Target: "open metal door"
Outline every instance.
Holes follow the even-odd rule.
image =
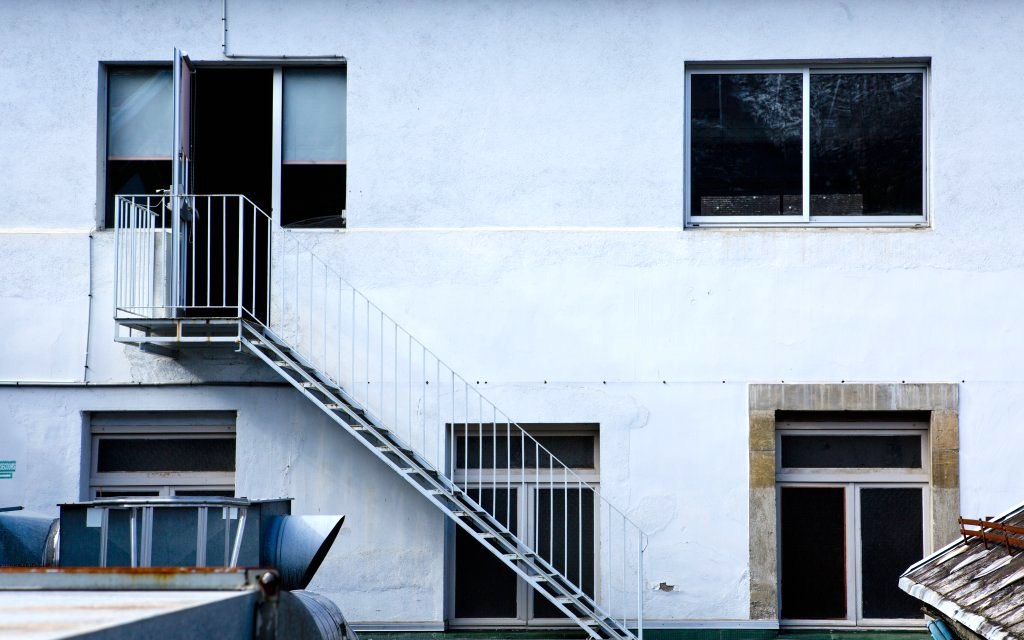
[[[192,187],[192,131],[191,120],[192,88],[194,68],[187,55],[176,47],[173,54],[173,104],[172,182],[171,186],[173,266],[174,279],[171,291],[172,302],[169,306],[175,309],[175,315],[180,314],[187,305],[187,284],[189,280],[187,254],[189,239],[192,233],[193,209],[189,201]]]

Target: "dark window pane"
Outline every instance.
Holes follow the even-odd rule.
[[[866,618],[918,618],[922,616],[919,602],[898,588],[898,578],[909,566],[923,557],[922,491],[918,488],[890,488],[868,489],[860,489],[861,508],[862,615]]]
[[[213,489],[209,490],[187,489],[178,489],[174,491],[174,496],[201,497],[234,497],[234,491],[229,489]]]
[[[586,491],[555,489],[539,489],[537,493],[536,510],[536,549],[539,555],[549,562],[589,595],[593,596],[594,574],[594,512],[593,493]],[[543,596],[534,592],[534,618],[553,618],[566,616]]]
[[[790,619],[845,619],[847,614],[846,601],[845,501],[843,488],[809,488],[783,487],[780,491],[781,583],[782,618]]]
[[[211,471],[235,471],[235,438],[169,439],[143,438],[104,438],[99,441],[97,472],[150,472],[167,471],[188,472]]]
[[[346,176],[347,168],[345,164],[283,164],[282,169],[281,205],[282,211],[281,225],[293,228],[340,228],[345,226],[343,216],[346,205]]]
[[[456,464],[458,468],[479,468],[482,455],[484,469],[495,467],[499,469],[511,468],[516,470],[524,468],[532,470],[539,466],[540,470],[547,470],[552,463],[556,469],[559,465],[551,460],[551,456],[571,468],[595,468],[594,435],[568,436],[536,436],[534,440],[512,436],[511,441],[504,435],[479,437],[472,435],[478,431],[475,424],[468,427],[470,437],[458,436],[457,441]],[[491,425],[485,424],[482,430],[485,435],[491,432]],[[464,427],[456,424],[456,433],[464,433]],[[498,425],[497,433],[505,432],[503,425]],[[466,447],[467,439],[469,444],[467,452]]]
[[[921,215],[923,211],[923,107],[923,75],[919,73],[825,73],[810,75],[811,139],[811,215]]]
[[[171,160],[107,160],[107,177],[105,212],[105,226],[112,229],[115,225],[115,195],[156,195],[157,190],[169,189],[171,181]],[[160,198],[153,196],[151,209],[159,210]]]
[[[515,618],[517,614],[517,575],[481,544],[459,526],[456,530],[455,548],[455,618]],[[490,509],[493,503],[497,505],[497,510],[504,514],[507,508],[512,520],[510,530],[516,531],[517,494],[502,490],[488,490],[468,490],[469,496]]]
[[[102,490],[96,492],[96,498],[111,498],[134,497],[159,497],[159,491],[153,490],[134,490],[128,489],[126,490]]]
[[[794,435],[781,437],[781,467],[789,468],[921,468],[921,437],[917,435],[877,436],[817,435]]]
[[[691,74],[691,214],[708,216],[801,214],[802,148],[802,75],[793,73],[779,74]]]

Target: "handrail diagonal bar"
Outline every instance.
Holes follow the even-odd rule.
[[[595,549],[612,547],[615,569],[593,565],[593,577],[571,563],[583,564],[583,550],[564,548],[537,555],[541,564],[562,574],[575,591],[591,600],[596,610],[616,614],[621,619],[642,620],[643,593],[642,566],[648,538],[632,518],[606,498],[595,485],[480,393],[477,387],[456,371],[292,233],[286,232],[274,260],[275,277],[294,284],[289,292],[280,287],[270,322],[265,325],[340,388],[349,389],[348,398],[376,422],[387,427],[398,441],[424,455],[439,473],[467,490],[471,486],[478,495],[466,497],[501,524],[506,507],[498,504],[496,480],[519,489],[524,473],[535,471],[526,456],[512,461],[512,438],[519,440],[515,453],[532,450],[533,463],[545,462],[545,471],[536,478],[551,485],[555,500],[568,500],[568,488],[580,495],[581,505],[569,511],[569,504],[559,505],[559,518],[573,516],[582,521],[582,496],[588,492],[594,497]],[[582,522],[572,523],[573,535],[560,530],[560,546],[582,545]],[[517,544],[530,549],[529,536],[510,531]],[[408,372],[418,367],[429,373],[418,380]],[[429,441],[446,445],[430,451]],[[402,404],[415,405],[415,411],[402,410]],[[469,443],[475,459],[468,465]],[[497,424],[509,432],[498,436]],[[335,289],[324,295],[328,281]],[[434,385],[435,400],[427,386]],[[428,422],[432,435],[422,428]],[[596,526],[598,521],[615,526]]]
[[[315,261],[325,268],[357,295],[363,298],[366,305],[385,320],[397,326],[399,330],[405,332],[408,337],[427,354],[437,361],[440,366],[446,368],[454,374],[456,380],[466,385],[470,385],[467,379],[457,372],[418,339],[410,334],[393,318],[367,297],[358,289],[353,286],[335,269],[307,249],[310,259]],[[569,474],[586,488],[594,491],[596,495],[601,495],[599,491],[585,480],[570,467],[566,465],[546,447],[538,442],[531,434],[515,422],[510,420],[508,416],[476,390],[477,395],[497,409],[502,417],[506,418],[511,426],[515,427],[527,438],[538,446],[541,452],[552,458],[556,464],[567,469]],[[623,516],[627,522],[639,528],[639,526],[621,510],[609,503],[610,507],[617,513]],[[374,416],[379,418],[383,416]]]
[[[243,338],[243,326],[258,329],[287,351],[263,360],[284,376],[282,367],[298,367],[311,385],[330,390],[332,407],[317,399],[320,409],[331,412],[337,402],[352,407],[371,433],[402,460],[402,474],[417,468],[437,490],[466,507],[477,529],[458,524],[482,540],[507,565],[538,572],[536,580],[517,568],[527,582],[596,638],[595,629],[619,639],[642,637],[644,596],[643,566],[648,537],[626,513],[604,496],[590,476],[559,458],[552,443],[544,444],[483,395],[478,387],[455,370],[319,256],[292,231],[273,232],[271,217],[243,194],[188,195],[175,207],[168,206],[168,196],[117,196],[115,208],[115,318],[130,331],[147,331],[149,323],[212,318],[238,326],[237,341],[259,350]],[[181,212],[179,243],[170,237],[170,211]],[[513,492],[530,501],[512,505]],[[512,509],[522,509],[513,526]]]

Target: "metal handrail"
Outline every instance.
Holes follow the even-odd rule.
[[[345,393],[345,397],[427,462],[445,480],[465,491],[466,502],[492,518],[521,547],[535,551],[540,564],[560,573],[600,613],[643,628],[643,561],[648,538],[641,528],[594,485],[481,394],[477,386],[465,379],[292,234],[274,234],[270,216],[244,196],[236,194],[185,195],[178,209],[188,213],[179,220],[186,232],[173,239],[170,196],[117,196],[114,313],[117,319],[148,318],[212,317],[219,311],[271,332]],[[512,495],[527,497],[527,487],[536,494],[531,528],[512,526]],[[594,561],[585,576],[583,542],[587,533],[594,542]],[[542,531],[539,511],[545,490],[548,527]],[[237,283],[229,283],[227,273],[236,268]],[[561,528],[561,539],[556,541],[555,528]],[[499,491],[508,496],[499,504]],[[584,519],[592,521],[585,533]]]
[[[511,521],[511,491],[529,486],[549,490],[547,505],[551,516],[562,515],[562,546],[555,555],[554,522],[543,533],[535,516],[533,531],[511,532],[518,543],[539,552],[547,547],[549,565],[561,565],[561,572],[582,594],[587,588],[583,573],[583,545],[584,495],[589,492],[594,498],[595,535],[608,562],[604,563],[604,579],[599,581],[597,564],[590,579],[594,600],[598,600],[598,581],[609,613],[621,613],[629,609],[618,595],[628,590],[636,597],[635,615],[617,615],[643,626],[643,556],[649,538],[636,523],[589,482],[480,393],[477,387],[460,375],[335,270],[290,234],[283,234],[274,257],[275,299],[269,322],[261,324],[347,393],[345,398],[393,433],[405,446],[423,456],[442,476],[476,496],[466,494],[469,501],[509,530]],[[561,514],[554,514],[557,492],[561,491]],[[505,490],[509,496],[499,505],[498,490]],[[472,469],[470,463],[470,442],[476,447]],[[613,565],[620,566],[619,576],[611,575]],[[570,543],[569,525],[577,529]],[[567,556],[571,546],[575,546],[573,559]]]

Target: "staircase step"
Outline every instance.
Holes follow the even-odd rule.
[[[519,561],[531,561],[537,557],[535,553],[526,551],[503,554],[507,559]]]
[[[490,515],[483,511],[473,511],[465,509],[459,509],[452,512],[454,516],[459,517],[467,517],[471,515],[475,515],[478,517],[484,517]]]
[[[508,541],[512,541],[515,537],[511,532],[505,532],[496,534],[488,532],[483,533],[479,534],[482,538],[487,539],[491,539],[502,538]]]
[[[378,450],[386,452],[398,454],[399,453],[406,455],[408,457],[413,457],[415,453],[413,450],[402,447],[389,443],[390,444],[377,445],[374,447]]]
[[[284,353],[292,353],[292,349],[288,346],[279,344],[272,341],[268,341],[263,339],[255,339],[250,342],[255,346],[262,349],[269,349],[271,350],[275,348]]]

